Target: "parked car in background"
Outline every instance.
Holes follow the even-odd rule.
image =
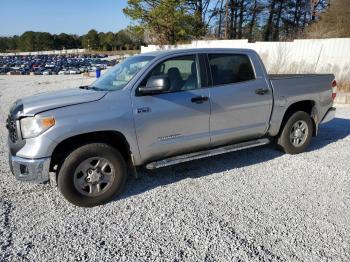
[[[0,68],[4,68],[0,70],[0,74],[5,74],[12,71],[15,72],[19,72],[25,75],[32,74],[39,75],[43,74],[48,75],[47,70],[52,70],[48,72],[54,72],[54,74],[58,74],[61,71],[68,71],[72,74],[77,74],[88,71],[87,67],[88,68],[97,68],[105,69],[112,66],[116,64],[116,60],[103,60],[104,56],[86,55],[81,55],[77,56],[71,55],[64,56],[58,55],[39,55],[35,56],[0,56]]]
[[[67,75],[70,73],[68,71],[62,70],[64,71],[60,71],[59,70],[58,75]]]
[[[80,74],[80,70],[78,69],[70,69],[69,72],[69,74],[73,75],[76,74]]]
[[[336,83],[333,74],[315,75],[268,75],[258,54],[252,50],[238,49],[189,49],[158,52],[139,55],[129,58],[117,65],[90,86],[38,95],[18,100],[12,107],[7,121],[10,167],[17,180],[43,182],[49,181],[49,171],[54,172],[60,191],[69,202],[81,206],[95,206],[106,202],[122,190],[129,170],[136,174],[136,167],[143,166],[150,170],[215,155],[275,143],[284,153],[295,154],[304,152],[309,145],[313,136],[318,134],[320,124],[330,121],[335,115],[334,103]]]
[[[52,71],[50,70],[46,70],[41,73],[44,75],[51,75],[52,73]]]

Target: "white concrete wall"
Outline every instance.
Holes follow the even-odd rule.
[[[78,54],[83,53],[87,50],[85,49],[69,49],[65,50],[59,50],[45,51],[29,52],[25,52],[7,53],[0,53],[0,56],[9,56],[22,55],[26,56],[31,55],[57,55],[74,54]]]
[[[170,46],[162,46],[150,45],[146,47],[141,47],[141,53],[159,50],[193,48],[245,48],[252,49],[258,52],[262,58],[269,73],[332,73],[336,74],[337,79],[344,82],[350,82],[350,38],[338,38],[334,39],[296,40],[292,42],[264,42],[248,43],[248,40],[207,40],[194,41],[190,44]]]

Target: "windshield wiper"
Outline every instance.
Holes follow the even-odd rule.
[[[102,91],[103,90],[99,88],[94,86],[81,86],[78,88],[88,90]]]

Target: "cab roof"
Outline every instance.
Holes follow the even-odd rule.
[[[231,53],[229,52],[238,53],[244,53],[248,54],[255,53],[255,51],[251,49],[231,48],[191,48],[189,49],[176,49],[162,50],[144,53],[139,54],[139,55],[146,56],[153,56],[158,57],[168,55],[176,54],[197,53],[203,53],[218,52]]]

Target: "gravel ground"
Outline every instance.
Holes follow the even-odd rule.
[[[66,202],[56,189],[46,185],[34,185],[16,181],[10,173],[7,162],[6,131],[3,123],[0,128],[0,261],[145,261],[309,261],[350,261],[350,106],[339,106],[336,120],[321,127],[319,138],[315,138],[308,152],[296,156],[284,155],[270,147],[257,148],[192,162],[150,172],[141,171],[139,180],[130,179],[123,194],[110,203],[103,206],[87,209],[75,207]],[[10,105],[15,99],[34,93],[78,85],[90,81],[77,76],[18,77],[0,76],[0,122],[4,123]]]

